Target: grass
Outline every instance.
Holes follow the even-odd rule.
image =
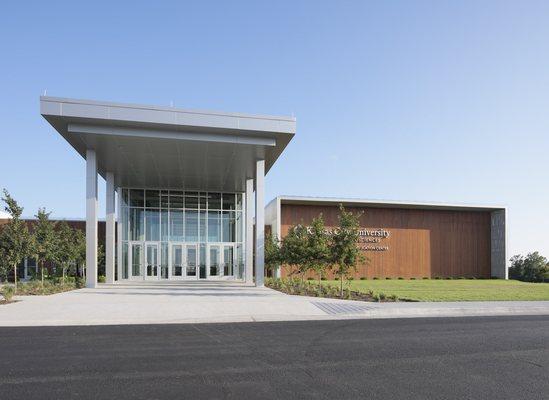
[[[549,283],[530,283],[513,280],[467,279],[451,280],[386,280],[356,280],[350,281],[351,289],[363,292],[372,291],[376,293],[382,292],[389,296],[394,295],[401,299],[417,301],[503,301],[536,300],[549,300]],[[339,281],[322,281],[323,285],[339,285]]]

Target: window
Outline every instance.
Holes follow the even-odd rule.
[[[145,240],[150,241],[160,241],[160,211],[157,209],[148,209],[145,213],[145,223],[146,231]]]
[[[130,192],[130,206],[133,207],[144,207],[144,191],[139,189],[131,189]]]
[[[221,230],[220,232],[221,224],[219,212],[215,211],[208,211],[208,242],[221,242]]]

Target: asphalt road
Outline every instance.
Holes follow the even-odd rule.
[[[72,398],[137,399],[196,399],[200,398],[335,399],[549,399],[549,317],[460,318],[409,319],[179,325],[12,328],[0,328],[0,399],[55,399]]]

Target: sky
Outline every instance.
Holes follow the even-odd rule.
[[[266,201],[280,194],[503,205],[508,206],[509,255],[537,250],[549,257],[549,239],[544,235],[549,222],[549,1],[541,1],[223,1],[146,1],[31,2],[23,1],[3,3],[0,22],[0,188],[7,188],[31,217],[41,205],[58,217],[85,217],[85,162],[39,114],[39,95],[53,96],[235,112],[296,116],[298,133],[266,177]],[[104,215],[104,181],[100,179],[100,215]]]

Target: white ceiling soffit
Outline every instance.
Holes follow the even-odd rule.
[[[296,118],[185,110],[181,109],[48,97],[40,97],[41,114],[69,143],[84,159],[87,148],[96,150],[99,172],[104,178],[107,171],[115,172],[116,186],[171,188],[181,188],[201,190],[244,191],[245,179],[254,177],[256,160],[265,159],[267,173],[295,134]]]

